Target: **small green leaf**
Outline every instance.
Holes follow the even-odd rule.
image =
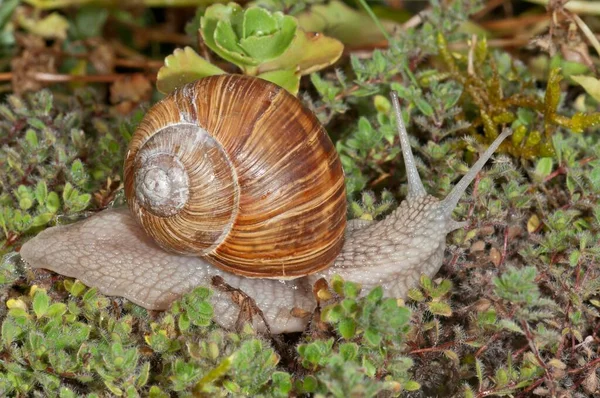
[[[109,14],[108,9],[101,7],[96,7],[82,6],[84,7],[79,7],[75,16],[74,25],[77,31],[77,33],[80,39],[87,39],[101,36],[103,27]]]
[[[427,102],[423,99],[419,97],[414,97],[414,102],[418,109],[426,116],[431,117],[434,115],[434,111],[432,106]]]
[[[248,56],[240,46],[238,42],[238,38],[230,22],[222,20],[217,22],[216,29],[214,33],[214,40],[217,46],[215,51],[223,58],[241,67],[248,66],[254,66],[258,64],[258,61]]]
[[[17,189],[15,194],[19,202],[19,207],[23,210],[28,210],[33,206],[34,202],[34,194],[31,189],[21,184]]]
[[[277,30],[278,26],[276,19],[272,16],[270,12],[262,8],[256,7],[252,7],[245,10],[243,21],[243,34],[242,38],[247,38],[253,36],[260,36],[269,35],[273,33]]]
[[[412,392],[412,391],[416,391],[420,389],[421,387],[421,386],[418,382],[411,380],[408,381],[403,384],[403,386],[404,390]]]
[[[35,131],[31,129],[26,130],[25,139],[26,141],[32,149],[36,149],[37,148],[39,144],[37,135]]]
[[[170,396],[169,394],[161,390],[160,387],[156,386],[152,386],[149,391],[149,398],[169,398]]]
[[[38,319],[45,315],[49,309],[50,303],[50,299],[46,292],[42,290],[38,289],[35,293],[32,303],[32,307]]]
[[[310,375],[304,378],[303,382],[302,387],[305,392],[309,393],[317,391],[318,386],[318,382],[316,378],[314,376]]]
[[[291,44],[283,54],[275,59],[261,64],[258,68],[259,73],[282,69],[286,70],[291,69],[296,70],[298,75],[306,75],[315,72],[333,64],[339,59],[343,52],[344,47],[342,43],[335,39],[321,34],[317,35],[297,29],[295,37]]]
[[[423,294],[419,289],[415,288],[411,289],[410,289],[407,295],[411,299],[418,302],[421,302],[425,300],[425,296]]]
[[[359,294],[361,289],[360,284],[348,281],[344,282],[343,291],[344,297],[353,299],[358,297]]]
[[[381,286],[375,287],[377,288],[372,289],[370,293],[368,294],[366,299],[371,303],[375,303],[379,301],[383,298],[383,289]]]
[[[32,227],[33,226],[42,226],[47,224],[51,221],[55,214],[51,213],[42,213],[33,217]]]
[[[353,319],[349,318],[347,318],[342,320],[339,324],[338,329],[340,333],[341,336],[346,339],[351,339],[354,337],[356,330],[356,323]]]
[[[249,8],[244,15],[244,25],[250,25],[248,33],[254,33],[239,40],[240,47],[251,57],[261,63],[274,59],[282,55],[289,47],[296,33],[297,23],[293,17],[289,16],[284,16],[280,13],[276,13],[272,16],[265,10],[261,8]],[[257,15],[261,15],[259,23],[252,23],[252,21]]]
[[[18,13],[17,18],[18,23],[26,30],[45,39],[66,39],[69,26],[68,20],[63,16],[56,12],[54,12],[41,19],[37,19],[33,17],[29,17],[24,13]]]
[[[447,303],[443,302],[432,302],[428,303],[429,310],[435,315],[446,316],[451,316],[452,312],[451,308]]]
[[[51,318],[55,317],[59,317],[66,313],[67,309],[67,308],[66,304],[62,303],[55,303],[51,305],[48,308],[46,315]]]
[[[44,205],[45,202],[48,196],[48,191],[46,183],[44,180],[41,180],[37,183],[34,194],[37,201],[39,205]]]
[[[319,32],[334,37],[344,43],[351,46],[372,48],[375,43],[383,42],[386,38],[375,22],[364,13],[350,6],[343,1],[314,2],[306,3],[311,5],[306,10],[297,15],[300,25],[304,30],[312,32]],[[399,29],[399,25],[395,22],[387,20],[382,20],[381,23],[384,27],[386,31],[391,32]]]
[[[522,334],[524,334],[524,333],[520,326],[518,326],[515,322],[505,319],[501,319],[498,323],[501,328]]]
[[[183,49],[176,49],[172,54],[165,58],[165,64],[159,71],[157,77],[157,89],[162,93],[167,94],[179,87],[204,77],[226,73],[223,70],[207,61],[199,55],[190,47],[186,47]]]
[[[135,383],[137,388],[139,389],[145,386],[147,383],[149,379],[150,367],[150,362],[145,362],[142,366],[140,370]]]
[[[377,330],[370,328],[365,331],[364,336],[368,343],[372,346],[376,347],[380,345],[382,340],[382,336],[381,335]]]
[[[70,389],[65,387],[61,387],[59,393],[59,398],[75,398],[78,396]]]
[[[484,379],[483,374],[483,365],[481,361],[477,358],[475,363],[476,371],[477,376],[479,384],[480,387],[484,385],[483,382]]]
[[[12,319],[8,318],[3,321],[1,329],[1,337],[4,348],[8,348],[12,344],[23,331],[21,327],[16,324]]]
[[[351,361],[355,359],[357,357],[359,348],[357,344],[355,343],[342,343],[339,347],[339,351],[341,355],[344,359],[346,361]]]
[[[32,207],[33,205],[33,201],[28,197],[24,197],[19,200],[19,206],[22,210],[26,210]]]
[[[46,207],[51,213],[55,213],[59,210],[60,206],[60,200],[58,194],[55,192],[50,192],[47,197],[46,202]]]
[[[71,171],[71,176],[72,180],[76,185],[81,186],[87,181],[88,177],[83,164],[79,158],[72,162],[70,173]]]
[[[288,396],[292,388],[292,382],[290,374],[286,372],[278,371],[274,371],[271,377],[274,389],[276,389],[277,393],[281,396]]]
[[[258,77],[276,84],[287,90],[287,91],[296,96],[299,90],[300,75],[293,70],[278,70],[276,71],[266,72],[259,75]]]
[[[577,75],[573,75],[569,77],[576,82],[592,97],[597,101],[600,102],[600,80],[594,77],[590,76]]]
[[[537,162],[535,170],[536,177],[537,175],[540,180],[542,180],[546,177],[552,172],[553,164],[553,159],[549,157],[543,157],[545,158],[540,158]]]

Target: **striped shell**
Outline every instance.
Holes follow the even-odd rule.
[[[147,233],[163,248],[182,254],[201,256],[216,266],[232,273],[253,277],[291,279],[311,274],[328,267],[341,250],[346,222],[346,200],[343,171],[336,151],[326,132],[312,113],[302,106],[299,100],[280,87],[260,79],[237,75],[221,75],[205,78],[183,86],[150,109],[135,133],[130,144],[124,167],[125,192],[131,211]]]

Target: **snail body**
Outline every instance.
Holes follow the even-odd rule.
[[[74,277],[108,295],[123,296],[148,309],[166,309],[170,303],[195,286],[210,285],[213,277],[220,276],[229,286],[239,289],[253,299],[274,334],[304,330],[308,319],[292,316],[291,309],[296,308],[311,312],[316,305],[311,286],[318,280],[337,274],[347,280],[360,283],[365,291],[382,284],[386,296],[403,297],[423,273],[432,277],[441,268],[447,233],[464,225],[451,219],[451,213],[469,185],[509,132],[502,132],[444,200],[439,200],[426,193],[416,168],[396,96],[392,96],[408,181],[408,195],[396,210],[380,222],[345,221],[346,207],[343,174],[332,144],[314,117],[295,102],[294,98],[272,84],[245,77],[222,76],[207,79],[185,86],[165,99],[151,119],[145,118],[132,141],[125,166],[125,188],[130,209],[109,209],[77,223],[47,229],[23,245],[20,256],[32,267],[49,269],[63,275]],[[238,167],[233,172],[192,163],[197,174],[217,175],[217,187],[204,186],[204,191],[217,191],[218,210],[214,221],[203,216],[211,211],[202,208],[212,201],[205,199],[194,209],[185,204],[182,198],[195,195],[190,188],[196,176],[182,176],[178,170],[188,165],[186,155],[173,156],[155,147],[163,140],[177,152],[208,143],[208,157],[222,158]],[[300,124],[298,138],[287,139],[293,144],[280,152],[274,150],[286,140],[280,137],[252,139],[250,133],[257,124],[275,124],[279,116],[279,125]],[[217,322],[226,327],[233,327],[240,311],[229,294],[216,289],[213,299]],[[229,151],[222,155],[204,133],[231,121],[238,138],[228,142],[238,159]],[[312,161],[313,156],[322,159],[309,167],[293,165],[281,188],[256,188],[255,182],[276,180],[284,157],[293,162]],[[232,98],[243,98],[256,85],[264,88],[259,99],[252,97],[233,106],[210,107],[209,102],[222,104],[228,90],[237,92]],[[242,126],[237,120],[247,106],[267,108],[254,122]],[[178,212],[182,209],[194,216],[199,214],[208,229],[198,234]],[[275,161],[265,163],[247,160],[265,143],[263,155]],[[203,89],[217,83],[226,88],[224,92],[212,97]],[[196,122],[207,109],[222,109],[210,121]],[[174,135],[191,137],[194,144],[172,144]],[[251,190],[234,186],[237,181],[248,182],[260,194],[248,195]],[[159,160],[157,168],[143,166],[143,159]],[[140,198],[145,191],[158,193],[154,199]],[[151,149],[141,156],[138,149],[149,142]],[[275,205],[260,201],[275,195]],[[160,182],[162,178],[170,175],[176,182]],[[164,223],[174,216],[176,221],[173,227]],[[310,148],[294,156],[294,148]],[[164,248],[173,239],[175,244],[167,252]],[[169,192],[175,192],[174,198],[163,199]],[[167,231],[166,239],[154,236]],[[241,171],[250,171],[251,177],[244,177]],[[243,204],[230,210],[227,205]],[[162,137],[154,131],[168,132]],[[277,191],[286,188],[292,193]]]

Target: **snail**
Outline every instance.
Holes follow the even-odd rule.
[[[392,99],[408,181],[408,195],[396,209],[382,221],[346,220],[346,195],[342,167],[332,142],[313,114],[295,97],[276,85],[257,78],[235,75],[218,75],[185,85],[152,107],[134,134],[127,153],[124,169],[125,191],[129,207],[104,210],[80,222],[48,228],[24,244],[20,251],[22,259],[33,268],[43,268],[75,278],[107,295],[124,297],[148,309],[161,310],[195,286],[210,285],[214,277],[221,277],[226,284],[247,294],[261,311],[272,333],[303,331],[309,320],[292,315],[292,308],[313,311],[316,306],[312,285],[321,278],[328,280],[335,274],[362,285],[364,291],[382,284],[386,296],[403,297],[422,275],[434,276],[442,265],[446,234],[465,225],[451,218],[452,211],[476,175],[509,133],[505,131],[491,144],[445,199],[439,200],[427,194],[418,174],[401,115],[397,97],[393,92]],[[229,292],[216,288],[212,298],[216,322],[227,328],[234,326],[240,310]],[[258,329],[266,327],[256,320]]]

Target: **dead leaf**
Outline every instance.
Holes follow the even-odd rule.
[[[20,51],[11,61],[12,78],[11,81],[13,90],[16,94],[20,94],[30,91],[38,91],[45,87],[45,83],[37,81],[35,74],[39,72],[44,73],[56,73],[58,52],[56,45],[51,47],[47,46],[45,40],[38,36],[31,34],[20,34],[15,36]]]
[[[146,76],[140,73],[136,74],[130,75],[124,75],[114,82],[110,88],[110,99],[112,104],[118,105],[117,110],[124,115],[128,113],[141,102],[149,100],[152,94],[152,85]]]

